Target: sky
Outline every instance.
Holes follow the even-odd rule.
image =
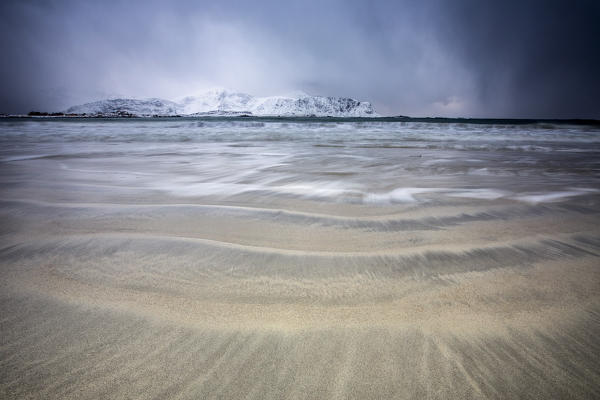
[[[119,97],[177,99],[217,87],[261,96],[280,95],[300,90],[313,95],[350,97],[371,102],[378,113],[385,115],[516,118],[600,118],[600,1],[594,0],[426,0],[356,1],[352,0],[288,1],[115,1],[3,0],[0,4],[0,112],[59,111],[73,105],[101,99]]]

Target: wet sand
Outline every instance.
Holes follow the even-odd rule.
[[[455,204],[427,205],[429,218],[412,211],[417,205],[381,206],[365,217],[362,205],[310,204],[308,200],[273,199],[261,205],[240,198],[227,204],[169,203],[162,197],[159,203],[143,205],[95,202],[45,201],[11,197],[7,189],[2,205],[0,392],[3,398],[532,398],[593,398],[600,395],[600,233],[596,194],[567,203],[531,206],[516,202],[462,201]],[[313,207],[320,212],[294,211]],[[54,195],[39,193],[37,199]]]
[[[509,198],[457,198],[433,191],[415,194],[415,201],[372,203],[250,191],[228,196],[181,196],[119,182],[114,173],[103,181],[90,179],[87,171],[109,166],[103,160],[61,159],[4,161],[0,177],[0,398],[13,399],[199,399],[326,399],[437,398],[441,399],[600,398],[600,193],[592,191],[540,203]]]

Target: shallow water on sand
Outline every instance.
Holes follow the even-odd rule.
[[[117,120],[3,119],[0,128],[0,398],[600,398],[600,129],[597,125],[424,123],[416,121],[297,119],[172,119]]]
[[[527,202],[545,202],[597,191],[600,171],[600,127],[561,125],[485,125],[394,122],[296,122],[292,120],[173,120],[132,120],[2,121],[0,160],[6,168],[16,168],[24,164],[38,169],[38,175],[49,170],[67,185],[87,184],[101,186],[105,191],[133,187],[184,197],[218,196],[224,198],[241,194],[298,196],[339,202],[394,203],[414,201],[422,195],[480,198],[511,198]]]

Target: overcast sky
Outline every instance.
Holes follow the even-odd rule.
[[[496,117],[600,118],[600,0],[509,0],[353,1],[349,0],[291,1],[101,1],[3,0],[0,5],[0,42],[2,58],[0,66],[0,113],[23,113],[33,110],[61,110],[74,104],[111,97],[159,97],[173,100],[218,86],[259,96],[276,95],[301,90],[313,95],[344,96],[372,102],[377,112],[386,115]]]

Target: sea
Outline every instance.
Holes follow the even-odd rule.
[[[49,118],[0,118],[0,160],[3,192],[14,186],[30,185],[51,188],[58,185],[72,193],[82,190],[108,193],[128,193],[136,201],[144,201],[145,195],[163,195],[184,200],[199,198],[224,200],[250,196],[259,200],[274,197],[310,199],[318,202],[357,203],[377,205],[442,201],[451,202],[457,199],[502,200],[532,204],[555,202],[595,193],[600,190],[600,125],[595,121],[477,120],[390,118],[324,118],[209,117],[205,118],[143,118],[121,119]]]

